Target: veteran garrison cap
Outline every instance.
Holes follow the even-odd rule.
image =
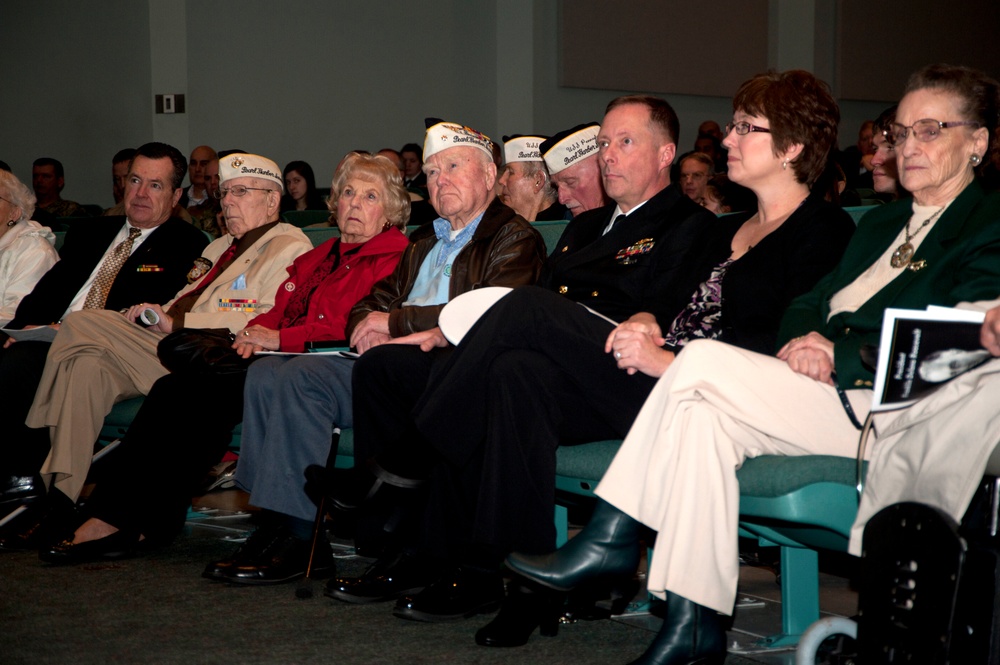
[[[275,162],[259,155],[246,153],[234,153],[219,160],[219,170],[220,184],[232,179],[242,177],[254,177],[272,181],[279,185],[279,191],[283,191],[283,184],[282,172]]]
[[[503,136],[505,163],[518,162],[541,162],[543,159],[540,150],[540,144],[548,138],[544,136],[515,134],[511,136]]]
[[[425,161],[431,156],[448,148],[465,146],[479,148],[488,154],[491,160],[493,159],[492,142],[488,136],[469,127],[435,118],[425,118],[425,124],[427,128],[424,145],[423,156]]]
[[[558,133],[541,143],[540,149],[550,174],[555,174],[597,153],[598,149],[596,138],[600,130],[600,125],[594,121]]]

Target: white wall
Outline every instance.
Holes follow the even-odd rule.
[[[0,4],[0,60],[4,73],[4,97],[0,107],[0,156],[28,183],[33,159],[44,155],[62,159],[68,175],[64,198],[110,206],[109,159],[120,148],[154,140],[168,141],[186,153],[203,142],[219,149],[238,147],[270,156],[281,165],[300,158],[313,164],[320,182],[328,181],[339,158],[351,148],[377,149],[422,141],[424,116],[436,116],[463,122],[497,139],[504,134],[531,132],[552,133],[588,120],[600,120],[608,100],[627,91],[561,88],[558,81],[558,0],[382,0],[371,2],[340,0],[94,0],[84,3],[68,0],[3,0]],[[769,31],[779,44],[769,56],[786,66],[830,68],[829,62],[811,62],[815,35],[795,28],[804,11],[795,0],[774,0]],[[711,118],[723,124],[731,114],[729,98],[668,95],[681,120],[680,150],[692,148],[698,122]],[[883,104],[845,103],[842,145],[853,144],[856,126],[882,109]],[[153,114],[153,94],[185,93],[187,114],[171,116]],[[830,0],[802,0],[829,14]],[[599,22],[593,33],[594,48],[614,48],[601,42]],[[816,33],[834,29],[817,19]]]
[[[16,175],[30,186],[32,160],[45,155],[62,160],[66,173],[65,199],[112,204],[110,169],[112,156],[119,148],[149,140],[152,133],[148,9],[146,3],[123,0],[87,4],[72,0],[46,0],[45,4],[27,0],[4,0],[0,5],[0,63],[3,73],[3,92],[0,101],[0,158],[10,164]]]
[[[400,148],[405,142],[423,142],[424,117],[433,116],[458,120],[489,133],[496,120],[493,0],[437,0],[433,3],[394,1],[383,2],[234,0],[187,3],[190,137],[191,144],[207,143],[220,149],[237,147],[269,156],[282,165],[296,158],[312,164],[319,180],[328,183],[338,160],[350,149]],[[428,11],[427,4],[439,5],[437,11]]]

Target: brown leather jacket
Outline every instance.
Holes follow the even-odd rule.
[[[469,290],[487,286],[503,286],[514,287],[533,284],[537,278],[546,255],[543,241],[539,233],[509,207],[494,199],[487,208],[472,238],[453,263],[449,287],[449,300]],[[349,316],[346,332],[348,339],[356,326],[371,312],[390,312],[389,327],[392,338],[434,328],[443,305],[401,307],[412,288],[421,264],[438,240],[432,233],[426,234],[419,228],[414,234],[422,234],[407,247],[393,274],[377,283],[369,294],[355,305]]]

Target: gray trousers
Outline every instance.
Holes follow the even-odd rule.
[[[252,505],[306,520],[315,519],[316,507],[304,492],[304,469],[311,464],[325,465],[330,450],[332,429],[336,426],[344,428],[352,426],[352,401],[351,378],[354,361],[342,357],[314,356],[280,356],[264,358],[250,365],[244,393],[244,414],[241,449],[236,479],[238,485],[250,493]]]

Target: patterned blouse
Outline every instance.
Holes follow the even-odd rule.
[[[717,325],[722,313],[722,282],[727,269],[734,262],[730,257],[714,268],[709,278],[699,286],[692,296],[691,301],[674,320],[665,335],[665,346],[679,349],[689,341],[695,339],[712,339],[718,337],[722,332]]]

